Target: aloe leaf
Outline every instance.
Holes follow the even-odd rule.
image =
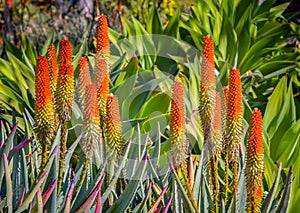
[[[4,152],[3,157],[4,167],[5,171],[6,187],[6,192],[7,198],[6,203],[8,207],[8,213],[12,213],[13,211],[13,196],[12,185],[12,181],[10,175],[11,175],[10,172],[8,160],[6,155]]]
[[[97,202],[95,210],[95,213],[100,213],[102,211],[101,196],[101,190],[98,191]]]
[[[146,204],[149,199],[151,191],[153,185],[151,181],[149,182],[149,186],[148,186],[146,194],[143,198],[142,202],[141,202],[137,205],[135,209],[133,209],[133,213],[135,213],[142,212],[142,211],[146,206]]]
[[[43,213],[43,202],[41,190],[42,189],[38,188],[37,193],[37,205],[36,203],[37,207],[37,212],[39,213]]]
[[[77,213],[84,212],[85,212],[90,209],[93,204],[94,201],[100,189],[103,182],[103,178],[104,179],[103,177],[96,187],[92,193],[86,201],[80,208],[77,212]]]
[[[26,198],[21,206],[17,209],[16,213],[20,213],[26,210],[36,195],[37,191],[38,191],[45,180],[48,174],[48,173],[49,172],[45,171],[42,176],[40,180],[38,181],[37,181],[36,185],[33,185],[33,187],[30,191],[26,197]]]
[[[126,188],[121,195],[108,210],[107,212],[124,212],[127,208],[131,201],[134,197],[134,195],[136,192],[138,188],[138,186],[143,177],[147,163],[148,162],[143,159],[139,164],[135,177],[135,179],[130,180]]]
[[[7,156],[13,144],[14,139],[18,124],[16,123],[13,127],[8,137],[5,142],[0,151],[0,156],[3,156],[5,154]],[[2,183],[4,168],[4,161],[0,161],[0,183]]]
[[[157,207],[162,199],[168,188],[168,186],[164,187],[160,195],[156,201],[152,206],[150,210],[147,212],[151,213],[149,212],[154,212]]]
[[[33,135],[31,138],[21,141],[18,145],[13,147],[9,152],[8,157],[9,161],[13,156],[13,155],[17,153],[28,144],[33,141]]]
[[[52,194],[52,193],[56,186],[58,178],[56,177],[54,180],[54,181],[43,195],[43,201],[44,207],[45,205]]]
[[[132,141],[131,139],[128,143],[127,147],[126,148],[125,153],[121,162],[118,169],[114,175],[115,175],[114,177],[109,184],[109,186],[105,191],[102,197],[102,204],[104,203],[113,189],[115,184],[117,183],[118,179],[120,174],[123,169],[126,162],[130,146],[131,146]]]
[[[284,191],[279,204],[276,210],[276,213],[284,213],[288,211],[288,207],[290,202],[291,190],[293,179],[292,175],[293,171],[293,167],[291,166],[289,170],[288,177],[286,179],[284,187]]]
[[[22,204],[24,200],[26,189],[24,188],[19,200],[18,205],[19,208]]]
[[[277,190],[280,178],[280,176],[282,169],[282,163],[280,162],[278,166],[278,171],[274,182],[272,187],[269,192],[262,205],[261,213],[267,213],[269,212],[273,201]]]
[[[171,194],[166,204],[166,208],[165,206],[163,213],[167,213],[170,207],[173,197],[173,195]]]
[[[77,194],[75,198],[74,198],[71,206],[72,206],[71,212],[73,212],[77,209],[81,207],[80,206],[85,200],[87,196],[88,198],[89,193],[95,188],[102,179],[104,179],[104,173],[107,163],[107,161],[106,158],[103,164],[98,172],[95,176],[87,191],[84,191],[79,194]]]
[[[197,212],[197,210],[196,210],[191,202],[191,201],[187,195],[187,194],[177,174],[176,173],[176,172],[172,164],[171,165],[170,167],[174,178],[178,186],[182,196],[187,208],[186,210],[189,212]]]
[[[73,179],[72,177],[70,188],[68,193],[66,202],[65,206],[64,213],[66,213],[70,212],[70,209],[72,197],[75,185],[75,177],[73,173]]]

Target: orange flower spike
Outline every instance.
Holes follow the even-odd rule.
[[[48,65],[47,60],[45,56],[39,56],[37,61],[36,74],[36,85],[35,83],[36,91],[36,103],[35,101],[36,107],[36,111],[38,112],[42,112],[46,109],[50,107],[51,108],[52,106],[52,112],[53,110],[52,96],[51,94],[50,87],[50,83]],[[51,117],[46,116],[47,119]]]
[[[237,193],[238,185],[238,160],[239,148],[242,137],[243,130],[242,121],[243,117],[242,104],[242,90],[241,83],[240,74],[239,70],[234,68],[230,71],[229,82],[229,91],[227,101],[228,99],[226,110],[226,127],[225,134],[226,158],[226,162],[228,159],[228,163],[232,162],[232,170],[233,176],[232,191],[236,191],[234,192]]]
[[[56,97],[57,112],[59,115],[59,119],[61,123],[64,123],[70,119],[70,112],[72,105],[73,101],[74,85],[74,73],[73,66],[70,64],[60,64],[60,65],[57,88]]]
[[[108,27],[107,17],[104,15],[102,14],[99,16],[97,29],[96,44],[96,54],[99,54],[99,56],[105,57],[103,58],[109,57],[110,53],[109,46]]]
[[[107,104],[106,113],[107,111],[106,118],[106,134],[108,146],[116,153],[119,155],[123,155],[124,145],[122,142],[122,132],[120,118],[119,105],[117,97],[113,95],[109,95],[108,97]]]
[[[212,142],[213,128],[213,124],[215,109],[216,90],[215,92],[216,84],[216,80],[214,72],[214,46],[212,38],[208,36],[204,36],[204,42],[201,69],[202,67],[201,78],[200,99],[199,112],[202,124],[202,128],[204,133],[204,140],[206,144]]]
[[[257,108],[253,110],[250,125],[248,142],[247,146],[246,163],[246,168],[245,172],[246,176],[247,200],[247,212],[260,212],[261,203],[262,199],[262,190],[261,188],[264,169],[264,150],[263,146],[262,123],[262,117],[261,113]]]
[[[238,69],[233,69],[230,71],[229,84],[229,92],[227,100],[228,100],[227,104],[226,123],[226,142],[228,142],[228,152],[231,153],[231,158],[229,155],[229,160],[236,159],[238,158],[238,150],[242,135],[242,121],[243,117],[242,102],[242,90],[240,77],[240,73]]]
[[[59,62],[60,64],[65,63],[72,63],[72,50],[70,42],[68,39],[62,39],[59,44]]]
[[[170,126],[170,131],[171,141],[176,141],[177,139],[184,129],[184,122],[185,124],[184,117],[184,105],[183,96],[184,98],[182,84],[180,81],[176,80],[173,85],[172,93],[171,106]]]
[[[185,128],[184,105],[184,99],[183,101],[184,96],[182,83],[178,80],[175,80],[174,84],[173,85],[171,102],[170,125],[170,138],[172,154],[173,159],[175,168],[180,168],[183,173],[187,174],[186,158],[187,152],[187,146],[188,146],[185,133]]]
[[[48,46],[47,55],[47,59],[49,67],[50,83],[51,91],[53,98],[55,93],[57,84],[58,70],[58,65],[57,60],[56,49],[53,44]]]
[[[79,106],[80,106],[82,110],[84,107],[84,102],[86,87],[88,85],[91,83],[91,79],[90,75],[88,62],[87,57],[80,57],[78,63],[78,94],[77,92],[78,98],[77,96]]]
[[[50,87],[50,83],[48,66],[46,56],[39,56],[37,62],[36,70],[35,91],[36,91],[35,98],[35,124],[34,128],[37,138],[38,143],[42,146],[42,160],[41,169],[43,169],[46,163],[49,153],[49,149],[51,145],[51,139],[54,134],[53,124],[54,126],[54,112],[51,92]]]

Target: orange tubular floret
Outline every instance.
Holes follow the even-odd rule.
[[[108,28],[108,24],[107,19],[105,15],[101,14],[99,17],[97,31],[96,49],[96,53],[98,53],[102,51],[109,51],[109,45]]]
[[[65,63],[71,63],[72,61],[72,50],[70,42],[68,39],[62,39],[59,44],[59,60],[60,64]]]

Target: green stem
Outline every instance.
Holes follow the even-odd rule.
[[[64,170],[63,172],[64,165],[65,155],[67,147],[66,145],[67,141],[67,122],[63,122],[61,126],[60,144],[59,167],[59,173],[58,188],[58,192],[60,192],[62,187],[63,181]]]

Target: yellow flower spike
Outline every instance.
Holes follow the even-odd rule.
[[[171,102],[170,125],[170,137],[172,156],[175,168],[180,168],[185,175],[187,174],[187,169],[186,160],[188,145],[185,133],[185,128],[184,105],[184,99],[183,101],[184,96],[182,83],[178,80],[175,80],[175,81],[173,85]]]
[[[242,89],[241,84],[240,73],[238,69],[233,69],[230,71],[229,82],[229,87],[227,107],[226,112],[226,124],[225,143],[226,149],[225,151],[228,159],[228,163],[232,163],[233,182],[232,187],[232,191],[237,193],[238,185],[238,160],[239,148],[242,137],[243,130],[242,125],[243,116],[242,101]]]
[[[111,150],[112,150],[120,156],[123,154],[124,149],[124,145],[122,139],[122,132],[120,118],[119,105],[117,97],[112,94],[108,96],[106,112],[107,112],[106,117],[106,134],[107,144]]]
[[[46,163],[51,145],[51,138],[53,137],[54,131],[53,127],[54,123],[54,111],[51,92],[50,87],[50,81],[47,60],[45,56],[39,56],[37,62],[36,70],[35,91],[36,91],[35,98],[35,123],[34,128],[37,138],[38,143],[42,146],[42,160],[41,169],[43,169]]]
[[[262,181],[264,169],[264,154],[262,128],[262,117],[261,113],[258,109],[254,109],[251,119],[249,132],[249,136],[247,145],[246,162],[246,166],[245,173],[246,177],[247,199],[246,212],[260,212],[260,210],[262,199]]]

